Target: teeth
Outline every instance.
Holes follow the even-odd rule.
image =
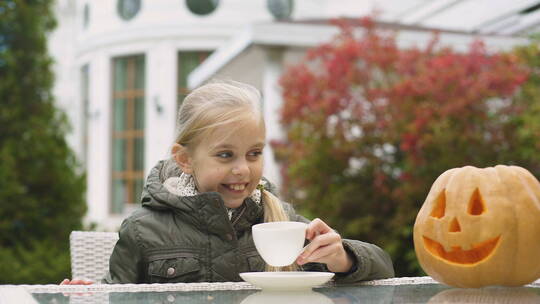
[[[229,188],[236,191],[240,191],[245,189],[245,184],[232,184],[228,186],[230,187]]]

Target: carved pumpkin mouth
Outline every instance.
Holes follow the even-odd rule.
[[[424,236],[423,235],[424,244],[430,253],[435,256],[447,261],[458,264],[474,264],[482,261],[488,257],[492,253],[499,243],[500,236],[487,240],[477,244],[474,244],[470,250],[465,250],[461,249],[461,246],[454,246],[450,251],[446,251],[440,243]]]

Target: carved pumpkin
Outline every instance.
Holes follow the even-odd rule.
[[[448,170],[437,178],[417,216],[414,227],[414,242],[416,254],[421,265],[425,272],[439,282],[456,287],[479,287],[493,285],[518,286],[526,284],[540,278],[540,183],[529,171],[519,166],[499,166],[481,169],[470,166]]]

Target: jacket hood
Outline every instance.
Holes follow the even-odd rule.
[[[203,193],[193,196],[179,196],[168,191],[163,184],[168,177],[175,176],[179,176],[182,172],[173,160],[162,160],[151,170],[147,178],[143,191],[141,200],[143,207],[159,211],[171,211],[182,215],[186,219],[197,222],[201,222],[208,226],[218,226],[224,224],[223,221],[227,221],[227,226],[230,222],[222,197],[218,192],[209,192]],[[260,218],[262,218],[263,210],[262,204],[255,203],[251,198],[247,198],[242,206],[238,208],[236,213],[241,213],[242,217],[237,221],[235,226],[237,229],[243,226],[249,227]],[[267,189],[273,192],[274,187],[268,183]],[[233,214],[233,220],[240,215]]]

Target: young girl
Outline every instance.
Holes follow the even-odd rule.
[[[363,242],[343,239],[320,219],[309,221],[296,213],[290,205],[274,197],[272,185],[262,177],[263,167],[263,152],[265,145],[265,130],[259,92],[251,86],[235,82],[207,84],[195,90],[185,98],[179,111],[178,124],[179,132],[172,150],[172,158],[158,163],[149,173],[142,197],[142,207],[124,221],[119,232],[119,239],[110,258],[110,269],[104,280],[105,283],[149,283],[241,281],[239,272],[264,271],[268,269],[254,246],[251,229],[254,224],[272,221],[300,221],[309,223],[306,234],[310,244],[296,262],[299,270],[330,271],[336,273],[336,282],[347,282],[386,278],[394,275],[392,263],[388,255],[377,246]],[[64,280],[63,284],[80,284],[86,282]]]

